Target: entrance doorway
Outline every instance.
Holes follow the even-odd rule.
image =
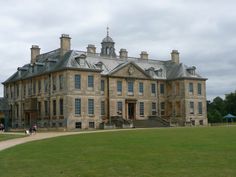
[[[134,120],[135,118],[135,104],[133,103],[128,103],[128,119],[130,119]]]
[[[37,113],[32,111],[33,112],[28,112],[30,111],[26,112],[25,113],[25,117],[24,126],[28,127],[32,126],[37,123]]]

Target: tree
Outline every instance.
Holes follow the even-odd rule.
[[[213,99],[213,102],[208,101],[207,104],[208,120],[211,123],[215,123],[224,121],[223,120],[223,115],[225,115],[225,105],[224,101],[221,97],[217,97]]]
[[[230,114],[236,115],[236,91],[233,93],[227,94],[225,100],[225,104],[226,112],[228,113],[232,113]]]

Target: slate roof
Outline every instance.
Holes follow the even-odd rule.
[[[191,75],[190,69],[196,70],[194,67],[189,67],[181,63],[179,64],[173,63],[172,61],[156,60],[148,59],[148,60],[137,58],[132,58],[122,59],[117,57],[115,58],[100,56],[100,54],[92,54],[81,51],[71,50],[66,53],[63,57],[60,57],[60,49],[57,49],[50,52],[42,54],[36,57],[36,63],[32,65],[33,64],[27,64],[23,66],[18,68],[16,72],[3,83],[3,84],[33,77],[56,71],[68,69],[85,70],[96,72],[99,72],[103,75],[109,75],[115,71],[113,70],[119,69],[119,67],[126,65],[130,63],[134,63],[146,73],[153,79],[164,79],[169,80],[185,78],[206,80],[207,79],[202,77],[197,73]],[[86,58],[83,64],[80,65],[79,58]]]

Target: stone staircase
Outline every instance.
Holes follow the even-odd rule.
[[[134,120],[133,123],[134,127],[137,128],[144,128],[159,127],[170,127],[170,123],[167,121],[157,116],[151,116],[147,119],[143,120]]]

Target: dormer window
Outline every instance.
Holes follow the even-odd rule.
[[[34,68],[32,64],[30,64],[29,69],[29,73],[33,73],[34,72]]]
[[[95,64],[97,68],[101,69],[102,70],[106,69],[105,68],[104,64],[101,62],[99,62]]]
[[[187,70],[189,73],[190,74],[194,76],[195,74],[196,67],[194,66],[187,68]]]
[[[53,64],[57,62],[57,60],[56,59],[48,58],[46,60],[46,68],[49,69],[53,66]]]
[[[86,55],[82,54],[81,55],[75,58],[75,59],[79,65],[84,66],[86,63],[85,58],[86,60]]]
[[[161,68],[157,70],[155,70],[155,72],[158,77],[162,77],[163,75],[163,69]]]
[[[155,73],[154,74],[155,70],[153,67],[151,67],[147,69],[146,72],[148,72],[149,75],[153,77]]]

